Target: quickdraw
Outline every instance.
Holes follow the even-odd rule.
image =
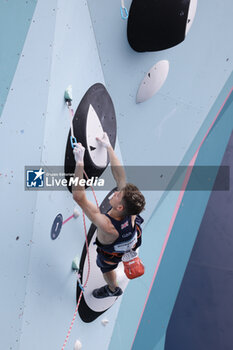
[[[128,11],[126,7],[125,6],[124,0],[121,0],[121,16],[123,20],[129,19],[128,18]]]
[[[71,84],[65,91],[64,97],[65,101],[66,104],[70,114],[70,124],[71,134],[70,138],[71,146],[73,149],[76,142],[77,144],[77,140],[75,136],[74,137],[73,122],[74,112],[72,108],[71,109],[72,103],[72,89]]]

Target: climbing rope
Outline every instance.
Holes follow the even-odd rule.
[[[82,285],[80,280],[80,276],[78,273],[78,280],[81,291],[79,297],[77,304],[72,321],[70,326],[65,340],[63,345],[62,350],[64,350],[65,347],[68,341],[71,331],[77,315],[78,310],[81,300],[82,296],[84,292],[84,288],[86,287],[89,277],[90,273],[90,257],[89,252],[88,241],[86,225],[84,210],[83,213],[83,219],[85,236],[86,246],[88,261],[88,271],[85,283]]]
[[[77,315],[78,310],[84,290],[87,285],[89,279],[90,273],[90,256],[89,251],[88,238],[86,224],[85,215],[84,211],[82,211],[83,217],[83,221],[85,237],[85,241],[87,254],[88,262],[88,270],[86,279],[84,284],[82,286],[81,281],[81,277],[78,272],[77,275],[77,279],[81,290],[77,304],[72,321],[63,345],[62,350],[64,350],[65,347],[67,343],[74,323]],[[71,104],[72,98],[69,99],[66,99],[66,103],[69,111],[70,113],[70,119],[71,135],[70,140],[72,148],[74,148],[74,143],[78,143],[74,135],[73,126],[73,121],[74,113],[72,107],[71,109]],[[95,201],[98,208],[100,208],[99,207],[96,195],[93,187],[91,186],[90,186],[92,190]],[[89,179],[84,169],[83,171],[85,176],[87,180]]]
[[[83,220],[85,237],[86,248],[88,260],[88,270],[86,279],[84,284],[82,286],[81,282],[79,273],[77,277],[81,291],[80,294],[77,304],[72,321],[70,326],[65,340],[63,345],[62,350],[64,350],[65,347],[68,341],[73,325],[77,315],[78,310],[84,290],[87,285],[89,279],[90,273],[90,258],[88,240],[86,224],[85,215],[84,211],[82,211],[83,216]],[[97,206],[99,207],[97,199],[93,187],[92,189],[93,193],[96,203]]]

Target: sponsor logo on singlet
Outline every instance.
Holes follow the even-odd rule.
[[[117,252],[126,252],[133,248],[137,242],[137,234],[135,233],[133,237],[128,241],[122,243],[116,244],[114,246],[114,250]]]
[[[132,232],[128,232],[124,234],[122,234],[122,238],[124,238],[129,236],[133,233]]]
[[[121,229],[123,229],[129,226],[128,220],[122,224],[121,225]]]

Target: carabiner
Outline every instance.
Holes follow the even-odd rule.
[[[81,283],[81,278],[80,274],[77,274],[77,278],[80,289],[84,292],[84,288],[82,284]]]
[[[129,19],[128,18],[128,12],[126,7],[121,7],[121,16],[123,20]]]
[[[71,147],[74,148],[75,147],[74,144],[78,142],[77,141],[76,137],[75,137],[71,135],[70,137]]]

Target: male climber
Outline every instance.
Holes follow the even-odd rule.
[[[145,198],[136,186],[126,183],[126,178],[124,169],[117,157],[110,143],[108,136],[105,132],[101,138],[96,138],[101,147],[105,147],[107,149],[110,161],[112,173],[117,185],[118,190],[109,201],[111,208],[106,214],[102,214],[97,206],[88,200],[85,193],[85,187],[79,184],[72,187],[73,198],[83,210],[89,219],[94,223],[97,228],[97,237],[96,241],[97,247],[97,264],[100,268],[107,285],[93,291],[93,296],[97,298],[103,298],[111,296],[120,296],[123,292],[117,283],[115,270],[121,260],[123,254],[131,249],[134,250],[141,244],[141,230],[140,225],[143,221],[139,214],[144,209],[145,203]],[[76,163],[75,175],[79,180],[83,178],[85,148],[79,142],[75,147],[73,151]]]

